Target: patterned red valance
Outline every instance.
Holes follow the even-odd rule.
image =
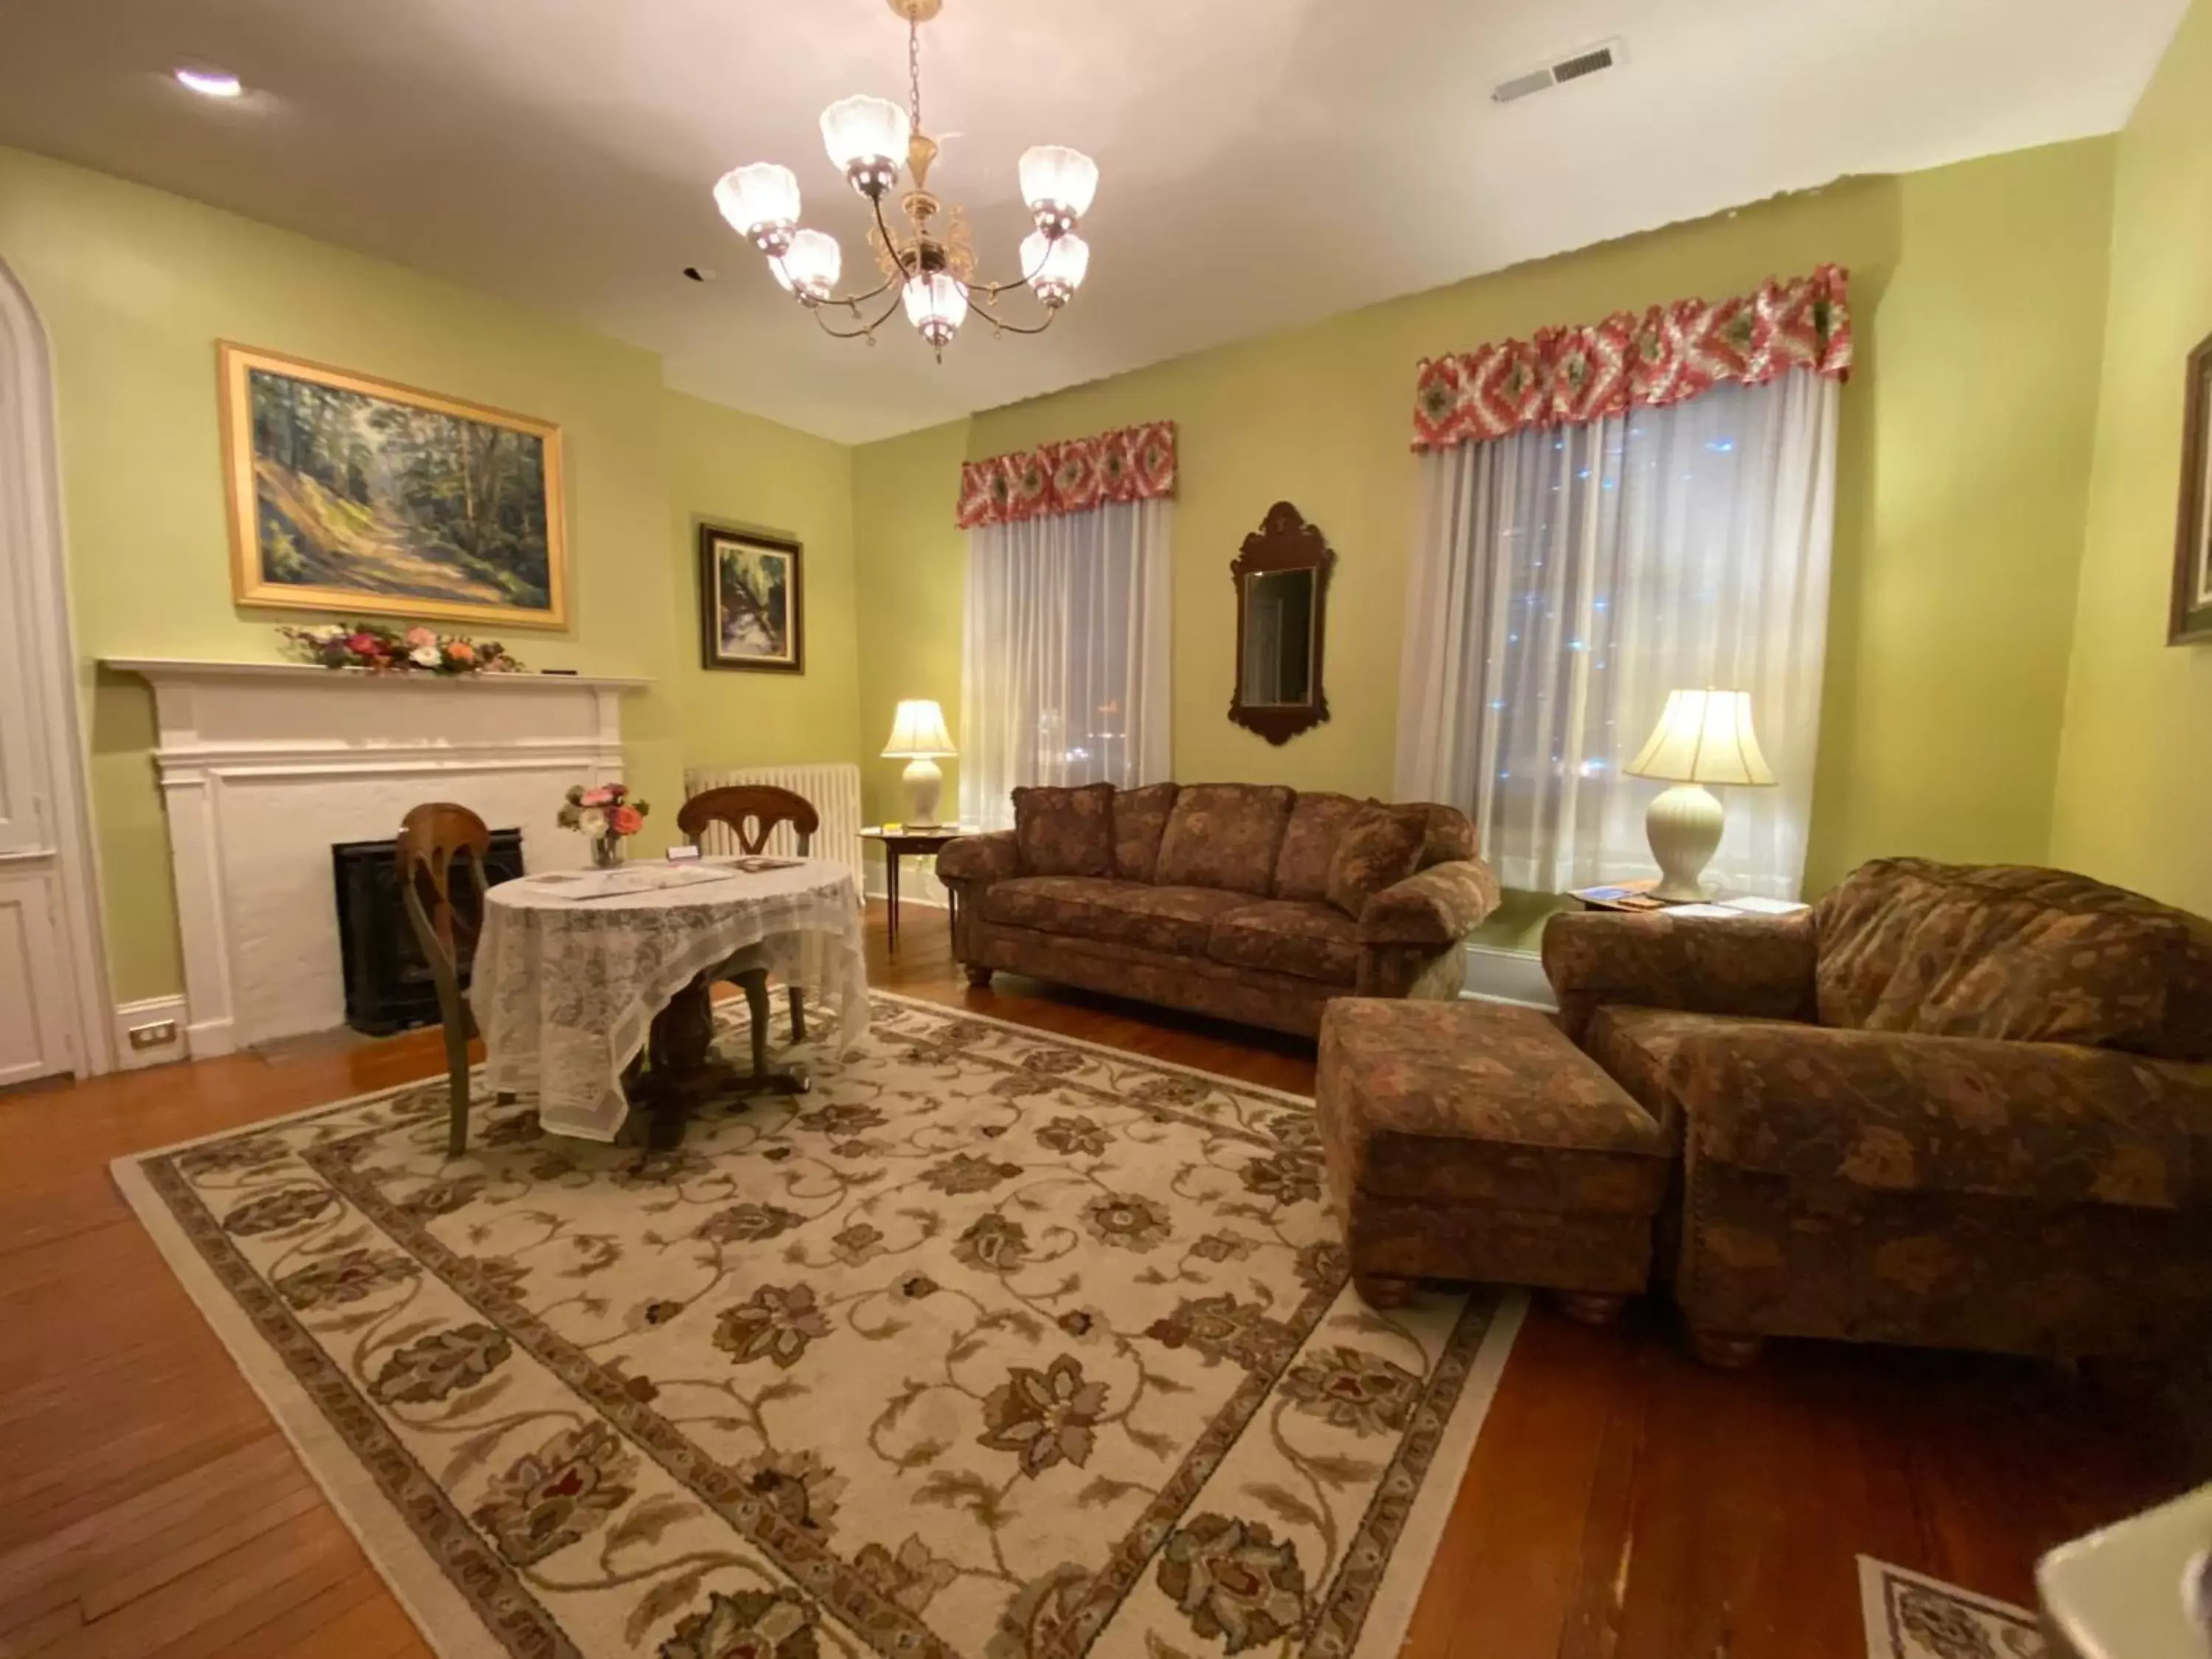
[[[1845,269],[1831,264],[1791,282],[1767,281],[1755,295],[1711,303],[1694,299],[1652,307],[1640,317],[1620,312],[1594,325],[1543,329],[1533,339],[1496,342],[1469,352],[1422,362],[1418,380],[1413,447],[1417,453],[1497,438],[1525,428],[1586,423],[1636,405],[1665,406],[1689,399],[1723,382],[1760,384],[1800,367],[1840,380],[1847,378],[1853,356]]]
[[[963,465],[957,523],[963,529],[1081,511],[1109,502],[1134,501],[1173,495],[1176,479],[1176,427],[1173,422],[1158,422],[1041,447],[1033,452],[1006,454]]]

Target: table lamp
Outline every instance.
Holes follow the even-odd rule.
[[[915,699],[898,702],[893,729],[883,754],[885,758],[907,758],[902,778],[909,794],[911,810],[908,827],[934,828],[944,777],[935,758],[954,757],[957,751],[950,739],[940,706],[935,700]]]
[[[1655,732],[1626,770],[1631,775],[1673,783],[1650,803],[1645,818],[1649,845],[1662,874],[1651,896],[1669,902],[1697,902],[1705,896],[1699,876],[1723,838],[1723,805],[1703,785],[1768,786],[1776,782],[1753,735],[1747,692],[1708,689],[1672,690]]]

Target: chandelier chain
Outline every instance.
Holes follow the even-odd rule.
[[[910,112],[911,131],[917,135],[922,133],[919,38],[919,21],[909,18],[909,45]]]

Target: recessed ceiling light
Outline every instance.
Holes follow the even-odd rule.
[[[185,88],[204,96],[228,100],[240,97],[244,90],[241,82],[235,76],[222,70],[180,67],[173,71],[174,79]]]

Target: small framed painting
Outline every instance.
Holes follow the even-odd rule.
[[[2188,358],[2184,452],[2174,578],[2170,617],[2169,644],[2212,644],[2212,338],[2206,339]]]
[[[804,673],[804,620],[803,547],[797,540],[770,533],[702,524],[698,531],[703,667],[713,669]]]
[[[231,533],[234,597],[237,604],[558,629],[568,625],[560,428],[553,423],[224,341],[219,344],[220,398]]]

